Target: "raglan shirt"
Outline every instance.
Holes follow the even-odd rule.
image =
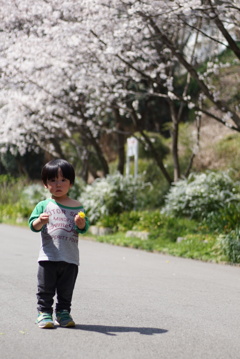
[[[46,200],[39,202],[34,209],[29,219],[29,225],[32,231],[37,232],[41,232],[41,246],[38,261],[62,261],[79,265],[78,233],[84,233],[88,230],[89,224],[88,218],[85,216],[86,224],[84,229],[79,229],[74,222],[74,218],[79,211],[84,211],[83,206],[75,207],[67,207],[62,205],[51,199],[46,199]],[[41,213],[45,213],[49,214],[49,221],[40,231],[33,229],[33,222],[39,217]]]

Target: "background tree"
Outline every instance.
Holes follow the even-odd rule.
[[[178,150],[179,123],[188,121],[190,113],[198,122],[202,113],[238,131],[240,130],[239,108],[226,99],[219,98],[218,89],[214,89],[214,78],[221,70],[216,54],[225,48],[232,49],[235,59],[239,60],[239,48],[236,39],[234,26],[239,26],[239,8],[236,0],[229,1],[191,0],[187,2],[180,0],[166,2],[162,0],[132,1],[117,0],[113,3],[108,0],[94,0],[77,3],[72,0],[51,1],[35,0],[10,0],[6,3],[1,0],[0,5],[2,55],[0,62],[1,75],[0,112],[1,125],[0,130],[0,143],[3,151],[16,149],[21,154],[40,147],[54,156],[64,156],[66,143],[70,143],[80,157],[85,169],[83,176],[87,179],[87,172],[91,170],[95,177],[99,168],[105,175],[109,172],[108,163],[101,140],[106,133],[116,133],[118,141],[119,169],[123,173],[124,153],[123,149],[126,137],[139,131],[146,144],[151,150],[156,163],[169,183],[181,177],[181,172]],[[172,139],[172,151],[174,167],[174,175],[168,172],[161,154],[157,152],[146,131],[167,132],[164,126],[166,119],[171,122],[169,134]],[[85,165],[90,158],[97,158],[98,166]],[[200,49],[205,45],[213,51],[205,53]],[[149,104],[154,101],[160,106],[153,109]],[[194,152],[189,160],[188,173],[192,163]],[[148,111],[155,112],[160,114],[150,116]],[[112,113],[110,127],[108,113]],[[196,91],[190,91],[194,82]],[[161,116],[164,107],[165,119]],[[205,68],[199,66],[205,61]]]

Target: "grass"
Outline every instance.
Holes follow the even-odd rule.
[[[170,240],[163,239],[160,237],[154,239],[142,240],[138,238],[130,237],[126,237],[126,234],[122,232],[118,232],[118,233],[107,235],[96,237],[98,236],[93,236],[96,241],[115,245],[139,249],[152,252],[166,254],[181,257],[188,258],[205,261],[219,263],[227,263],[227,258],[223,254],[220,247],[217,239],[217,235],[210,234],[206,235],[196,234],[188,234],[185,239],[178,243]]]
[[[104,223],[106,227],[117,228],[115,233],[101,236],[93,236],[96,241],[108,243],[121,246],[135,248],[148,251],[161,253],[188,258],[219,263],[227,262],[227,258],[225,257],[218,241],[219,231],[209,229],[209,225],[187,218],[171,217],[161,214],[159,210],[152,211],[126,212],[121,214],[117,219],[117,224],[114,225],[115,216],[110,222],[111,217],[108,217],[108,222]],[[139,238],[126,236],[127,230],[140,231],[146,231],[150,234],[147,240],[143,240]],[[181,242],[177,241],[178,237],[184,238]]]
[[[240,135],[239,133],[235,133],[230,135],[226,136],[216,144],[214,151],[215,151],[216,159],[218,161],[221,159],[223,162],[222,168],[226,167],[226,164],[228,164],[228,168],[231,168],[233,173],[233,177],[237,179],[235,180],[239,180],[240,164],[239,165],[240,147]],[[235,177],[234,177],[234,173],[235,173]]]

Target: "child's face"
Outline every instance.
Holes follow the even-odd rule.
[[[71,186],[70,180],[63,177],[61,169],[58,170],[58,175],[56,178],[48,179],[45,188],[47,188],[52,195],[52,198],[55,199],[61,199],[67,197],[68,192],[72,185]]]

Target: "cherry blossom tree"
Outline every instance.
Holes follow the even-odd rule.
[[[196,122],[199,130],[201,114],[205,114],[227,126],[240,131],[239,108],[220,96],[218,89],[214,88],[214,78],[221,70],[216,56],[222,49],[232,49],[237,65],[240,58],[238,45],[236,40],[240,9],[236,1],[191,0],[187,2],[182,0],[147,0],[143,1],[127,0],[87,0],[79,2],[72,0],[0,0],[0,41],[1,45],[0,72],[0,144],[3,152],[8,148],[23,153],[28,149],[36,150],[41,148],[55,156],[64,157],[64,143],[70,143],[85,165],[85,176],[89,170],[88,163],[92,152],[97,156],[104,174],[108,174],[108,164],[101,143],[102,133],[115,132],[119,157],[119,170],[123,172],[124,158],[124,144],[126,137],[136,132],[140,132],[145,143],[152,151],[153,157],[169,183],[181,177],[178,150],[179,122],[187,120],[187,108],[195,113]],[[146,104],[153,99],[160,99],[161,106],[165,107],[172,121],[171,129],[174,178],[166,169],[163,158],[156,151],[153,144],[146,131],[148,127],[148,113],[141,110],[141,103]],[[162,131],[163,120],[160,116],[154,119],[153,131]],[[191,93],[190,86],[192,81],[196,82],[198,89],[197,93]],[[206,72],[200,72],[198,65],[207,60]],[[194,152],[189,164],[189,170],[195,154]]]

